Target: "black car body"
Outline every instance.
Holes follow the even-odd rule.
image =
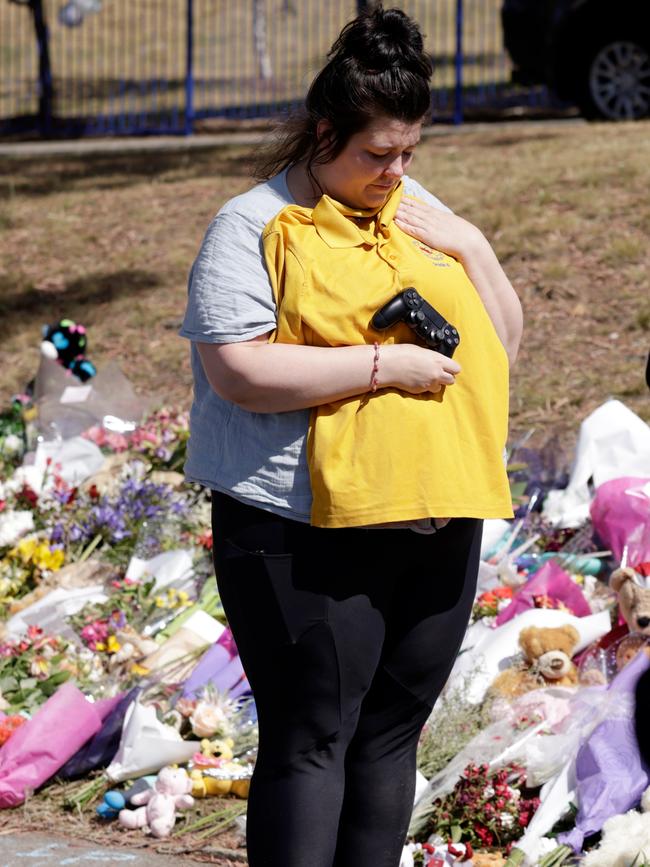
[[[614,119],[634,119],[650,115],[650,0],[520,0],[505,0],[502,7],[502,19],[505,45],[513,63],[513,79],[524,84],[542,83],[548,85],[561,99],[578,104],[586,116]]]

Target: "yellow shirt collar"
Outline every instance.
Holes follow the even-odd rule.
[[[330,248],[347,248],[375,242],[369,232],[362,229],[354,222],[355,219],[376,217],[375,234],[381,233],[384,237],[388,235],[388,230],[401,199],[403,184],[401,181],[380,210],[364,210],[354,209],[336,201],[327,195],[323,195],[312,211],[313,223],[320,237]]]

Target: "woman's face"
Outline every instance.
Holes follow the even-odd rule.
[[[313,167],[313,173],[325,193],[343,204],[356,209],[379,209],[397,185],[411,162],[414,150],[420,139],[422,122],[410,123],[385,117],[379,117],[363,130],[351,136],[343,150],[333,161]],[[318,132],[327,135],[326,125]]]

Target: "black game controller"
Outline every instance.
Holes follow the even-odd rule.
[[[371,321],[372,327],[378,330],[384,330],[394,325],[398,322],[405,322],[432,349],[450,358],[460,343],[460,337],[456,328],[448,322],[412,287],[408,287],[386,303],[382,308],[375,313]]]

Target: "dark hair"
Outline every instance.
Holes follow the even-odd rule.
[[[314,164],[330,162],[338,156],[352,135],[365,129],[373,119],[381,115],[412,124],[423,119],[430,107],[431,62],[423,47],[423,38],[417,23],[399,9],[384,9],[380,5],[361,14],[344,27],[328,54],[328,61],[311,84],[301,113],[288,119],[279,129],[279,136],[256,158],[255,175],[258,179],[266,179],[304,158],[308,159],[308,169]],[[327,120],[331,126],[331,134],[318,140],[316,130],[320,120]]]

